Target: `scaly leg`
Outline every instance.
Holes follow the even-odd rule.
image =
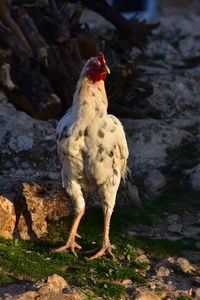
[[[110,243],[109,237],[110,225],[110,221],[112,213],[105,211],[104,212],[104,226],[103,237],[102,246],[101,246],[90,251],[87,251],[86,254],[93,254],[94,252],[94,255],[89,258],[90,260],[95,259],[104,255],[107,254],[112,258],[115,259],[115,257],[111,250],[112,248],[111,244]]]
[[[86,209],[82,209],[77,215],[74,219],[69,235],[68,239],[65,245],[61,247],[54,250],[52,251],[55,252],[59,252],[63,251],[67,249],[70,249],[72,253],[76,256],[77,256],[76,251],[75,253],[75,248],[81,249],[82,247],[77,243],[76,243],[75,239],[76,235],[77,237],[81,237],[77,234],[77,230],[81,219],[84,214],[85,210]]]

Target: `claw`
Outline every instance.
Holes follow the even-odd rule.
[[[116,258],[114,254],[112,252],[110,247],[106,247],[102,246],[103,247],[94,248],[96,249],[90,250],[85,252],[86,256],[88,254],[93,254],[93,253],[95,254],[88,259],[91,260],[92,260],[100,257],[107,254],[110,257],[115,260]]]
[[[50,251],[54,253],[56,252],[60,252],[64,251],[68,249],[70,249],[70,250],[77,258],[77,253],[75,252],[75,248],[81,249],[82,248],[79,244],[74,241],[75,242],[71,242],[70,244],[70,242],[63,246],[55,249]]]
[[[74,235],[79,238],[83,238],[77,233]]]

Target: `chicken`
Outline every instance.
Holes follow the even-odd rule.
[[[98,57],[90,58],[85,64],[81,73],[73,99],[73,105],[59,122],[56,135],[58,152],[62,166],[62,179],[63,185],[67,192],[71,197],[75,211],[75,215],[66,245],[54,250],[57,252],[69,249],[76,256],[75,248],[81,249],[81,246],[76,242],[75,238],[80,237],[77,232],[80,221],[85,211],[85,203],[82,191],[88,192],[97,193],[102,201],[104,216],[104,223],[103,240],[100,247],[90,251],[91,255],[90,259],[94,259],[106,254],[114,258],[111,248],[109,237],[110,221],[114,206],[117,192],[121,179],[126,173],[126,164],[128,156],[128,149],[125,135],[122,124],[116,117],[107,113],[108,102],[105,89],[104,81],[110,72],[105,60],[103,53],[99,52]]]

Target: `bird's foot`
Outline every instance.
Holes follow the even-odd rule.
[[[51,250],[51,252],[60,252],[64,251],[68,249],[77,257],[77,253],[75,252],[75,248],[79,249],[83,248],[75,241],[75,237],[73,238],[69,238],[66,244],[65,245],[55,249]],[[76,233],[75,236],[81,238],[81,236]]]
[[[116,259],[115,255],[113,254],[111,250],[112,246],[110,245],[108,246],[101,246],[96,248],[92,250],[86,251],[85,254],[87,255],[91,255],[93,256],[89,257],[89,260],[95,259],[107,254],[110,258],[115,259]]]

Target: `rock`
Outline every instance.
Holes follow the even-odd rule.
[[[197,165],[191,169],[187,170],[185,170],[185,174],[188,175],[189,175],[189,180],[191,185],[193,189],[199,191],[200,189],[200,164]]]
[[[7,297],[9,297],[8,300],[10,299],[11,300],[11,299],[14,300],[31,300],[36,298],[36,293],[33,291],[27,291],[29,292],[25,292],[21,295],[13,296],[10,297],[10,295]],[[7,299],[6,297],[5,299]]]
[[[160,300],[161,298],[157,295],[156,294],[156,293],[149,291],[145,291],[147,292],[138,292],[140,293],[136,296],[135,300]]]
[[[191,36],[186,36],[185,38],[181,39],[179,44],[180,54],[181,54],[183,58],[188,59],[192,58],[194,61],[195,57],[198,61],[200,49],[200,42],[198,36],[193,36],[189,35]]]
[[[14,136],[11,137],[8,144],[11,150],[13,150],[15,152],[26,151],[32,148],[33,144],[33,139],[29,137],[21,135],[21,136],[14,137]]]
[[[0,137],[0,149],[2,158],[0,162],[1,175],[5,178],[11,178],[29,179],[31,180],[48,178],[51,173],[55,178],[60,181],[60,165],[56,151],[55,134],[55,128],[48,122],[37,120],[32,118],[25,113],[18,110],[3,97],[0,100],[0,122],[1,126]]]
[[[170,43],[170,41],[167,41],[163,39],[159,36],[155,36],[148,45],[147,50],[145,53],[149,58],[148,64],[149,64],[153,61],[156,61],[157,65],[161,67],[172,69],[172,62],[176,61],[176,64],[183,65],[183,62],[181,62],[181,57],[179,51],[173,47]]]
[[[132,120],[128,119],[126,120],[122,120],[125,129],[129,147],[130,154],[128,163],[130,170],[131,168],[133,178],[137,177],[144,178],[146,174],[149,169],[154,169],[154,170],[166,165],[167,149],[176,147],[180,145],[184,141],[191,141],[192,135],[187,131],[175,128],[169,125],[165,122],[160,120],[154,120],[150,119],[146,120]]]
[[[11,201],[5,197],[1,196],[0,197],[0,217],[1,215],[0,222],[0,236],[7,238],[12,238],[12,233],[14,232],[16,221],[16,216],[14,206],[12,200]]]
[[[199,116],[200,110],[200,103],[198,99],[198,95],[200,91],[200,86],[199,88],[198,82],[200,79],[200,71],[192,69],[194,70],[184,70],[180,72],[164,72],[166,73],[159,76],[155,76],[153,80],[154,84],[154,94],[147,99],[147,103],[154,109],[160,112],[161,117],[165,118],[180,117],[184,117]]]
[[[160,266],[156,271],[156,275],[160,277],[168,277],[170,275],[171,271],[170,269],[163,266]]]
[[[195,291],[195,300],[199,300],[200,298],[200,288],[197,288]]]
[[[182,224],[170,224],[172,225],[168,226],[168,230],[171,232],[175,233],[178,232],[178,233],[182,232],[183,226]]]
[[[184,237],[194,238],[198,238],[198,237],[200,233],[200,228],[196,226],[189,226],[182,232],[184,233],[182,233]]]
[[[51,183],[30,183],[24,182],[22,183],[8,185],[10,193],[9,195],[6,190],[4,193],[5,197],[0,197],[0,210],[1,214],[0,223],[0,235],[6,238],[19,237],[24,239],[37,238],[42,238],[47,232],[47,220],[55,220],[72,213],[72,207],[70,199],[60,185],[56,185]]]
[[[34,282],[25,283],[11,284],[5,287],[1,286],[0,289],[0,299],[11,300],[33,300],[37,299],[46,300],[85,300],[88,298],[84,294],[80,292],[80,290],[73,288],[64,280],[64,278],[56,274],[53,275],[38,281]]]
[[[200,276],[194,276],[193,278],[195,283],[198,283],[196,284],[200,285]]]
[[[178,215],[174,214],[171,215],[170,214],[167,218],[167,222],[170,224],[173,224],[177,222],[178,220]]]
[[[5,63],[0,67],[0,82],[1,86],[2,86],[7,90],[12,90],[17,87],[16,86],[13,82],[10,76],[10,70],[11,66],[9,64]]]
[[[150,261],[148,257],[144,254],[141,255],[137,257],[137,261],[146,263],[150,263]]]
[[[126,286],[124,287],[127,288],[128,288],[132,286],[133,282],[131,279],[125,279],[122,281],[122,285]]]
[[[65,280],[64,279],[64,278],[56,274],[49,276],[47,278],[40,281],[38,281],[34,284],[34,288],[35,286],[37,292],[41,295],[44,295],[49,293],[47,292],[59,293],[63,291],[63,289],[69,288],[69,286]]]
[[[175,265],[177,265],[175,266],[179,268],[178,269],[184,273],[190,273],[194,271],[195,270],[193,266],[191,265],[187,259],[181,257],[179,258],[178,258]]]
[[[128,192],[128,202],[130,202],[134,205],[139,206],[141,203],[140,196],[139,198],[139,193],[138,189],[136,185],[132,184],[132,182],[128,181],[127,182],[127,186],[126,184],[127,189],[126,190],[126,195]]]
[[[158,194],[159,191],[166,186],[167,182],[166,178],[162,175],[162,173],[155,169],[148,172],[143,184],[145,188],[147,193],[152,196]]]

